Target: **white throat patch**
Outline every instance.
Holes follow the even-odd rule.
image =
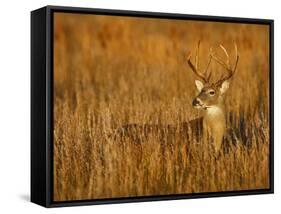
[[[206,110],[208,115],[211,116],[216,116],[224,113],[223,112],[223,111],[220,107],[216,106],[211,106],[206,109],[208,110]]]

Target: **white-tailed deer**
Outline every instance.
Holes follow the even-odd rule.
[[[118,129],[112,134],[110,136],[122,138],[130,138],[131,141],[136,142],[144,142],[147,136],[152,133],[156,133],[165,142],[169,141],[169,139],[174,138],[175,134],[178,133],[188,141],[204,142],[204,143],[212,141],[216,152],[220,150],[223,138],[226,128],[226,119],[224,105],[224,97],[229,85],[230,78],[234,75],[238,62],[239,58],[236,45],[235,44],[236,58],[234,66],[230,66],[229,55],[225,48],[221,45],[219,45],[226,57],[226,63],[221,59],[210,48],[209,60],[203,72],[199,69],[199,52],[200,42],[199,40],[195,57],[195,65],[191,60],[191,54],[189,54],[187,61],[191,69],[200,80],[195,80],[195,84],[199,92],[199,93],[193,100],[193,106],[204,111],[204,116],[190,121],[177,124],[127,124]],[[217,81],[213,83],[210,82],[211,72],[207,72],[212,61],[213,60],[224,67],[227,73],[224,75]]]
[[[236,70],[239,58],[236,43],[235,46],[236,58],[233,66],[231,66],[228,53],[222,44],[219,46],[225,55],[226,57],[226,62],[219,58],[214,52],[212,48],[210,50],[209,59],[205,69],[203,71],[199,69],[199,56],[200,40],[198,44],[195,57],[195,65],[191,60],[191,54],[189,54],[187,61],[189,66],[193,72],[200,80],[195,80],[195,84],[197,88],[199,93],[194,99],[192,103],[194,107],[204,111],[203,120],[203,141],[206,142],[212,141],[216,152],[220,150],[223,138],[226,128],[226,115],[225,111],[224,100],[225,94],[229,87],[229,81],[234,74]],[[216,61],[219,64],[226,70],[226,74],[221,77],[220,79],[215,82],[211,83],[210,80],[212,73],[207,71],[212,60]]]

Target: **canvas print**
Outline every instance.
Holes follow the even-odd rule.
[[[55,12],[53,16],[53,117],[54,121],[53,134],[53,198],[55,202],[68,201],[187,194],[270,189],[270,30],[269,25],[257,24],[150,18]]]

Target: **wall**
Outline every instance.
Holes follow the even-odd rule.
[[[120,0],[95,1],[85,0],[80,2],[63,0],[59,1],[49,1],[36,0],[16,1],[2,1],[1,7],[0,20],[1,31],[0,38],[0,71],[1,75],[0,82],[1,100],[0,123],[1,137],[0,162],[1,169],[0,188],[1,213],[6,213],[12,211],[25,211],[31,213],[43,212],[50,213],[74,213],[78,211],[83,213],[116,212],[128,213],[163,212],[191,212],[204,213],[209,212],[226,213],[264,213],[269,211],[273,212],[280,208],[280,172],[279,168],[280,158],[280,146],[278,142],[281,138],[281,132],[278,132],[278,121],[281,116],[278,110],[281,106],[281,100],[278,96],[281,86],[277,84],[281,79],[279,72],[281,62],[277,60],[280,55],[280,25],[281,17],[278,2],[273,0],[263,1],[258,0],[254,1],[237,0],[230,2],[220,0],[205,1],[201,0],[193,1],[180,0],[166,1],[160,0],[154,1],[144,0],[140,1]],[[241,197],[235,197],[189,200],[155,202],[143,203],[136,203],[89,207],[55,209],[47,210],[28,202],[29,198],[29,186],[30,173],[29,168],[30,122],[30,15],[30,10],[47,5],[60,5],[119,9],[151,11],[196,14],[275,19],[275,126],[275,194]]]

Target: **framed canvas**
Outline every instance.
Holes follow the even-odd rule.
[[[46,207],[163,200],[273,193],[273,20],[177,14],[48,6],[31,12],[31,201]]]

